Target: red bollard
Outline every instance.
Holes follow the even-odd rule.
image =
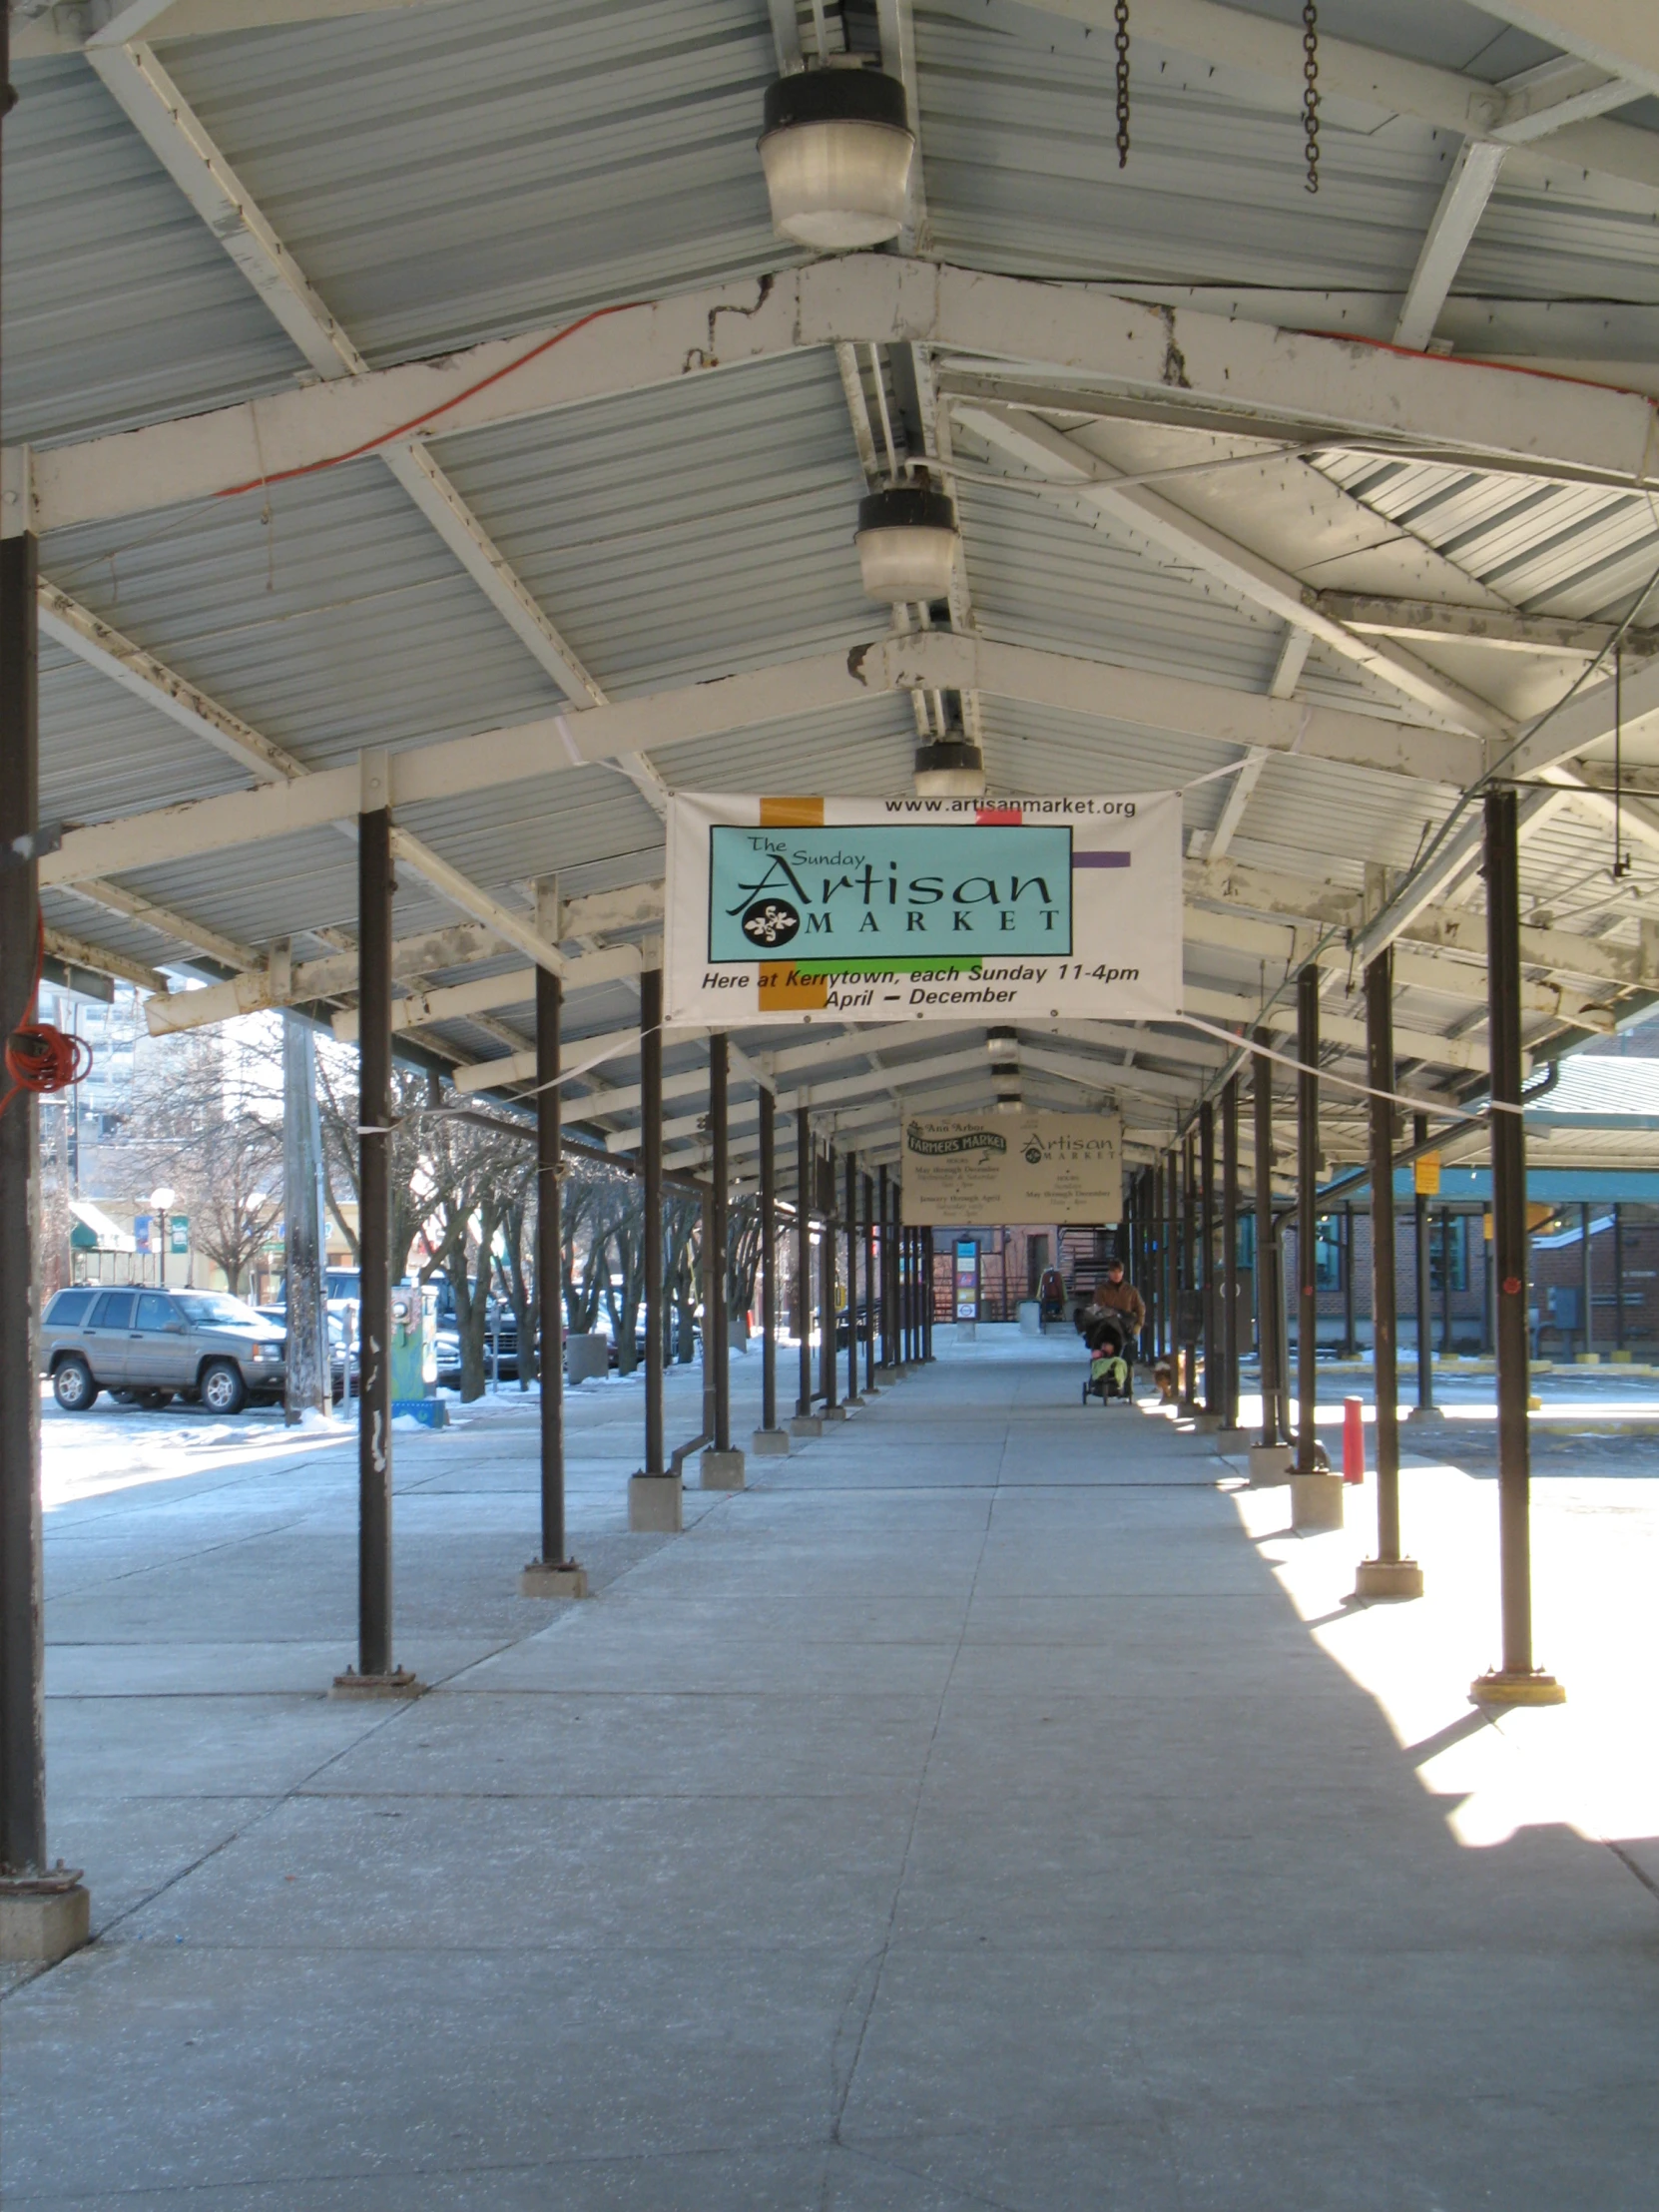
[[[1363,1418],[1363,1400],[1356,1395],[1344,1399],[1345,1412],[1343,1464],[1343,1479],[1350,1484],[1363,1484],[1366,1466]]]

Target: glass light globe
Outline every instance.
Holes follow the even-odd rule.
[[[859,68],[821,68],[778,79],[766,94],[765,127],[759,146],[776,232],[818,252],[853,251],[883,243],[899,234],[906,210],[914,140],[908,128],[903,89],[896,79]]]
[[[869,598],[889,604],[928,604],[948,597],[957,543],[955,508],[948,496],[923,485],[898,485],[867,495],[859,503],[859,525],[855,537],[864,592]]]

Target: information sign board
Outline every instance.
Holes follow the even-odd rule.
[[[1103,798],[1055,798],[988,805],[965,801],[879,801],[675,794],[669,812],[665,947],[665,1018],[670,1025],[741,1027],[765,1023],[1167,1018],[1180,1010],[1182,967],[1181,800],[1178,792]]]
[[[1025,1111],[1014,1114],[906,1116],[902,1126],[901,1197],[906,1225],[1026,1226],[1050,1222],[1062,1225],[1104,1225],[1119,1222],[1122,1210],[1122,1124],[1118,1116]]]

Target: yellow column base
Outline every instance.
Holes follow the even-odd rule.
[[[1565,1689],[1555,1678],[1541,1671],[1526,1674],[1508,1673],[1497,1670],[1476,1679],[1470,1686],[1469,1699],[1474,1704],[1516,1707],[1560,1705],[1567,1701]]]

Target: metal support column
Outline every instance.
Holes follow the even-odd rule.
[[[845,1401],[849,1407],[859,1402],[858,1231],[856,1154],[849,1149],[845,1161],[844,1177],[846,1293],[848,1322],[847,1382]]]
[[[1240,1192],[1238,1128],[1238,1081],[1236,1076],[1229,1079],[1222,1093],[1222,1256],[1220,1282],[1222,1301],[1222,1381],[1221,1425],[1225,1431],[1236,1431],[1239,1424],[1239,1379],[1241,1315],[1239,1271],[1239,1234]]]
[[[1622,1204],[1615,1202],[1613,1209],[1613,1276],[1615,1311],[1615,1349],[1622,1352],[1626,1347],[1626,1332],[1624,1298],[1624,1229]]]
[[[1196,1375],[1200,1332],[1197,1233],[1196,1140],[1190,1132],[1182,1146],[1182,1212],[1181,1235],[1182,1269],[1181,1329],[1182,1345],[1182,1380],[1180,1402],[1183,1411],[1196,1413]]]
[[[1591,1226],[1591,1208],[1587,1202],[1580,1205],[1581,1259],[1581,1324],[1583,1353],[1589,1354],[1593,1349]]]
[[[539,1561],[552,1569],[567,1567],[561,1303],[562,1217],[560,1173],[562,1132],[561,1075],[562,980],[540,965],[536,972],[536,1021],[537,1283],[539,1328],[541,1539]]]
[[[1253,1053],[1253,1093],[1256,1215],[1255,1299],[1262,1398],[1261,1444],[1269,1447],[1282,1441],[1281,1416],[1282,1369],[1279,1354],[1279,1301],[1276,1294],[1272,1197],[1273,1065],[1264,1052]]]
[[[821,1269],[821,1386],[827,1412],[835,1410],[837,1402],[837,1387],[835,1340],[837,1324],[835,1300],[836,1264],[834,1228],[835,1168],[833,1144],[829,1147],[827,1171],[824,1176],[827,1196],[820,1247]]]
[[[883,1164],[877,1175],[877,1206],[879,1226],[879,1272],[880,1364],[884,1369],[894,1365],[893,1322],[891,1295],[891,1242],[887,1168]]]
[[[392,1474],[390,1340],[391,949],[394,878],[390,842],[388,758],[382,753],[362,756],[362,811],[358,817],[359,1224],[360,1305],[359,1493],[359,1648],[357,1669],[335,1678],[335,1695],[414,1695],[414,1680],[393,1662],[391,1522]]]
[[[1344,1324],[1343,1350],[1345,1358],[1354,1359],[1356,1352],[1356,1312],[1354,1256],[1354,1213],[1352,1202],[1345,1201],[1343,1215],[1342,1264],[1343,1268]]]
[[[705,1357],[713,1362],[713,1449],[719,1453],[731,1452],[729,1344],[728,1340],[729,1224],[730,1169],[728,1119],[729,1046],[725,1032],[715,1032],[709,1037],[711,1166],[708,1223],[711,1251],[709,1267],[710,1301],[705,1338]]]
[[[47,1876],[44,1767],[41,1510],[34,1245],[39,1222],[37,1105],[33,1094],[19,1091],[0,1115],[0,1876],[41,1880]],[[0,867],[0,1003],[5,1033],[33,1019],[35,963],[39,938],[38,865],[33,844],[38,830],[37,540],[27,533],[0,542],[0,847],[8,864]]]
[[[1200,1245],[1205,1388],[1203,1401],[1206,1414],[1219,1418],[1224,1392],[1219,1335],[1220,1316],[1217,1285],[1215,1199],[1215,1118],[1213,1102],[1205,1100],[1200,1108]]]
[[[645,1461],[643,1471],[648,1477],[666,1474],[664,1400],[666,1334],[664,1294],[662,970],[654,967],[642,972],[640,997],[644,1275],[646,1314]]]
[[[814,1297],[812,1266],[811,1223],[815,1158],[809,1112],[804,1106],[797,1112],[797,1288],[799,1312],[799,1377],[797,1417],[811,1416],[814,1398],[811,1344]]]
[[[1416,1329],[1417,1408],[1420,1413],[1432,1413],[1432,1281],[1427,1198],[1417,1185],[1417,1169],[1413,1162],[1413,1250]],[[1429,1134],[1427,1116],[1413,1116],[1413,1148],[1427,1144]]]
[[[934,1318],[933,1309],[933,1232],[930,1225],[921,1230],[921,1354],[924,1365],[933,1359],[932,1339]]]
[[[1304,1475],[1316,1472],[1317,1353],[1317,1230],[1316,1201],[1319,1149],[1319,1015],[1320,971],[1310,962],[1298,975],[1298,1298],[1297,1302],[1298,1370],[1297,1470]]]
[[[1439,1349],[1442,1356],[1449,1356],[1453,1351],[1452,1282],[1452,1216],[1449,1209],[1441,1208],[1439,1220],[1440,1299],[1440,1326]]]
[[[1514,790],[1492,790],[1484,800],[1484,865],[1487,929],[1490,1130],[1497,1307],[1496,1340],[1502,1660],[1500,1671],[1477,1680],[1472,1694],[1480,1700],[1505,1703],[1559,1703],[1565,1696],[1559,1683],[1534,1667],[1531,1626],[1529,1491],[1526,1169],[1522,1110],[1517,802]]]
[[[1392,1028],[1392,953],[1385,949],[1367,968],[1365,978],[1368,1029],[1369,1159],[1372,1200],[1373,1352],[1376,1410],[1375,1443],[1378,1498],[1378,1556],[1359,1565],[1356,1595],[1362,1597],[1413,1597],[1422,1594],[1422,1574],[1416,1562],[1401,1556],[1398,1475],[1396,1275],[1393,1199],[1393,1109],[1394,1070]]]
[[[770,1434],[778,1429],[776,1353],[779,1322],[776,1191],[776,1101],[773,1091],[763,1084],[759,1098],[759,1196],[761,1252],[763,1271],[762,1323],[763,1327],[763,1429]]]
[[[880,1309],[880,1293],[876,1288],[876,1179],[868,1175],[864,1179],[864,1390],[876,1389],[876,1318]]]

